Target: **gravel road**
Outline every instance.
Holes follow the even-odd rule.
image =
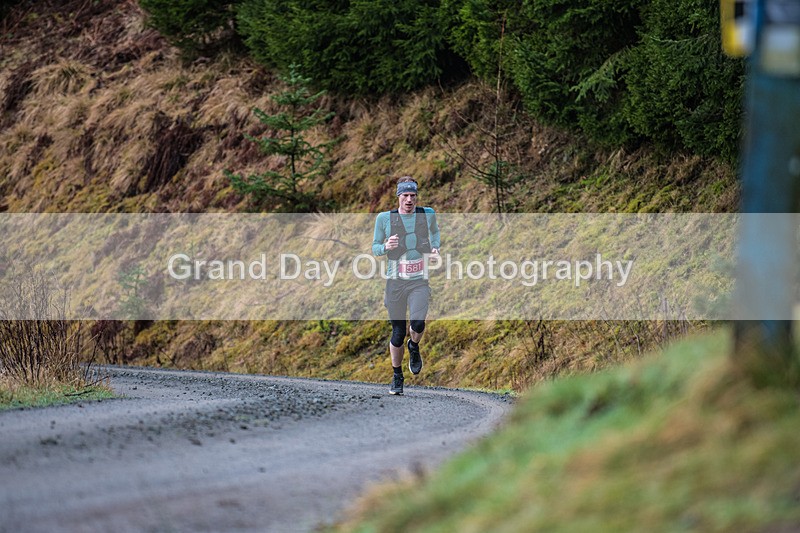
[[[48,408],[0,412],[0,531],[248,531],[293,532],[314,530],[317,525],[331,522],[369,483],[432,467],[497,426],[511,408],[508,399],[490,394],[406,386],[405,397],[389,396],[384,385],[214,373],[106,367],[113,389],[123,398]]]

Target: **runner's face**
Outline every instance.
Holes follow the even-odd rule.
[[[406,214],[414,212],[417,202],[417,193],[404,193],[399,196],[399,212]]]

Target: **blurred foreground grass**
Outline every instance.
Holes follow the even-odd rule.
[[[664,352],[602,373],[573,377],[534,387],[521,399],[507,426],[428,477],[376,488],[360,501],[340,530],[361,532],[384,531],[498,532],[563,531],[786,531],[800,528],[800,397],[795,389],[755,388],[737,370],[728,357],[729,337],[725,331],[680,342]]]

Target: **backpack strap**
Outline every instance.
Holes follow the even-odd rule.
[[[390,211],[390,235],[398,235],[399,241],[398,247],[387,252],[388,259],[397,260],[408,250],[406,243],[407,232],[398,209]],[[417,238],[417,244],[415,248],[420,254],[430,253],[431,249],[427,216],[423,207],[416,207],[415,212],[415,226],[414,233]]]
[[[427,216],[423,207],[416,207],[415,213],[415,234],[417,239],[416,250],[421,254],[430,253],[432,248],[430,243],[428,221]]]
[[[398,235],[398,247],[393,250],[387,251],[388,258],[392,260],[397,260],[407,251],[406,242],[407,231],[399,213],[398,209],[390,210],[390,235]]]

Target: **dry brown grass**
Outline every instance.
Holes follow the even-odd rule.
[[[34,89],[33,95],[39,100],[55,95],[67,96],[90,90],[94,84],[95,74],[89,66],[74,60],[59,59],[54,62],[43,66],[32,73],[32,81]]]
[[[239,76],[221,77],[216,83],[215,83],[198,109],[197,115],[198,125],[208,126],[223,124],[228,124],[232,127],[241,127],[254,118],[252,114],[253,107],[259,107],[267,112],[271,112],[271,103],[266,94],[254,99],[248,90],[246,81]]]
[[[58,36],[43,42],[21,38],[15,42],[21,53],[10,56],[0,73],[0,102],[6,102],[10,127],[0,128],[1,168],[7,168],[13,192],[7,202],[9,210],[54,209],[75,211],[120,210],[215,210],[248,207],[230,188],[222,170],[248,174],[279,167],[280,162],[263,157],[243,134],[261,135],[264,129],[251,113],[254,106],[273,113],[270,95],[282,90],[275,77],[249,62],[223,57],[190,65],[182,64],[177,53],[143,26],[141,10],[133,3],[118,5],[104,1],[90,8],[82,4],[71,16],[76,29],[60,39],[55,56],[45,55],[43,46],[54,44]],[[444,211],[491,211],[491,191],[472,177],[452,149],[479,166],[488,162],[485,146],[494,98],[492,88],[475,81],[458,87],[444,90],[430,88],[399,98],[356,99],[328,96],[322,102],[336,111],[338,116],[325,127],[308,134],[316,140],[340,139],[334,150],[332,175],[319,181],[323,198],[337,203],[340,210],[384,210],[391,201],[390,182],[399,175],[414,174],[423,186],[423,201]],[[505,144],[526,178],[511,192],[511,204],[521,211],[689,210],[701,203],[707,211],[731,209],[737,196],[731,173],[717,162],[681,155],[661,166],[647,149],[634,151],[593,149],[585,141],[522,118]],[[141,184],[164,132],[179,122],[208,133],[171,179],[162,179],[155,190]],[[97,201],[81,191],[91,188]],[[42,29],[31,22],[30,34]],[[42,139],[53,140],[43,148]]]

